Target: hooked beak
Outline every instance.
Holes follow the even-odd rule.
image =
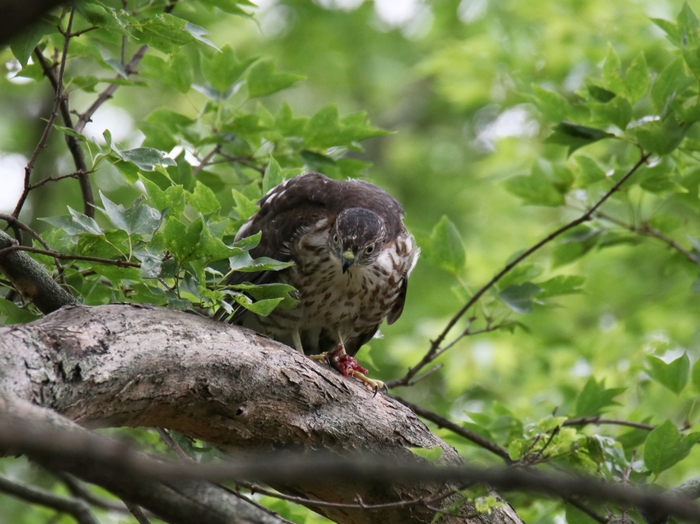
[[[355,261],[355,254],[350,250],[346,250],[348,251],[343,252],[341,256],[341,262],[342,270],[343,274],[347,272],[350,267],[352,266]]]

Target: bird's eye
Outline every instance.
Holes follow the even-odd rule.
[[[365,253],[367,254],[371,254],[374,250],[374,246],[372,245],[370,245],[370,246],[366,248]]]
[[[333,242],[337,244],[339,240],[339,238],[337,234],[334,234],[332,240]]]

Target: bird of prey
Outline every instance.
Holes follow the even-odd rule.
[[[261,232],[260,244],[250,252],[253,257],[268,257],[281,261],[291,261],[294,265],[283,270],[254,273],[232,273],[226,281],[231,285],[246,281],[258,284],[278,282],[294,286],[298,303],[293,309],[276,309],[266,318],[241,308],[227,321],[245,326],[293,347],[317,360],[324,360],[344,375],[355,377],[376,391],[386,386],[380,381],[369,379],[354,357],[358,350],[373,337],[384,319],[390,324],[398,319],[404,307],[408,278],[420,254],[415,241],[402,222],[404,212],[400,203],[378,186],[362,180],[335,181],[319,173],[311,172],[290,179],[271,189],[258,203],[259,209],[239,230],[236,241]],[[225,316],[221,310],[216,314],[220,319]]]

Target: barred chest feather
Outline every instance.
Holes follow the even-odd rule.
[[[343,274],[340,260],[331,253],[329,246],[329,228],[322,221],[298,236],[289,248],[295,262],[294,266],[280,273],[280,280],[298,289],[299,304],[292,310],[276,310],[267,318],[256,318],[257,326],[252,326],[279,340],[287,341],[293,346],[292,333],[298,330],[306,353],[313,353],[328,350],[328,342],[339,343],[338,336],[344,341],[375,331],[377,327],[389,313],[401,292],[403,281],[414,267],[418,252],[411,234],[400,237],[383,249],[370,264],[362,265],[353,265]]]

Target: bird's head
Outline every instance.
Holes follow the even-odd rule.
[[[372,211],[362,208],[350,208],[342,211],[337,217],[336,221],[329,234],[329,239],[331,250],[340,260],[343,274],[353,265],[366,265],[374,261],[384,246],[386,235],[386,230],[383,219]]]

